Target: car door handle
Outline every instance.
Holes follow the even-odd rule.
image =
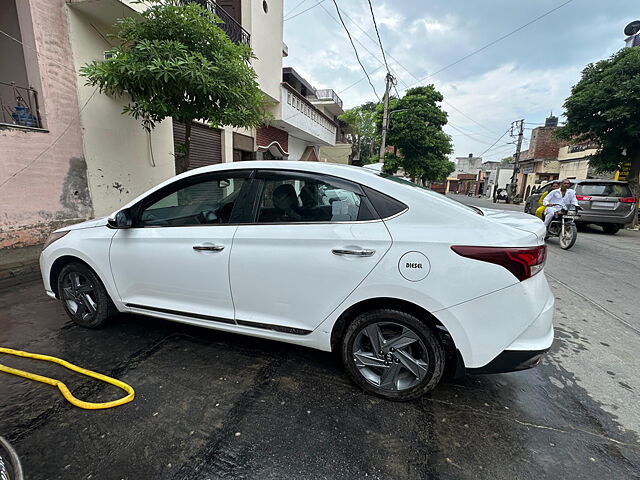
[[[369,249],[332,249],[332,253],[336,255],[344,256],[348,255],[352,256],[367,257],[373,256],[375,254],[375,250]]]
[[[192,250],[199,251],[209,251],[218,252],[223,251],[225,247],[222,245],[194,245]]]

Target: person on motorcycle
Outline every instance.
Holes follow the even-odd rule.
[[[570,179],[564,179],[561,183],[560,189],[553,190],[544,198],[543,203],[546,206],[544,223],[547,228],[554,216],[554,215],[564,207],[568,205],[573,205],[578,206],[578,202],[576,197],[575,190],[570,188],[571,184]]]
[[[557,181],[553,181],[552,184],[552,189],[542,194],[538,201],[538,207],[535,212],[535,216],[541,219],[542,220],[544,220],[544,215],[546,207],[543,203],[544,199],[551,191],[557,189],[560,185],[561,184]]]

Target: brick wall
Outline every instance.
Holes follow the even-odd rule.
[[[76,80],[68,31],[66,5],[65,0],[28,0],[19,0],[30,12],[31,24],[22,29],[22,40],[33,59],[39,81],[30,78],[30,84],[40,84],[39,97],[44,124],[48,132],[24,131],[11,128],[0,128],[0,230],[0,273],[4,266],[14,264],[19,257],[23,263],[29,260],[14,250],[23,247],[30,247],[37,253],[35,246],[42,243],[50,232],[61,225],[88,218],[92,213],[91,200],[88,188],[76,87]]]
[[[268,126],[256,129],[256,141],[258,147],[265,147],[271,144],[272,142],[277,141],[284,150],[288,152],[289,151],[288,144],[288,138],[289,136],[287,132],[272,126]]]
[[[554,159],[558,157],[559,149],[567,144],[566,142],[556,139],[553,134],[557,127],[539,127],[532,130],[531,138],[529,144],[529,148],[520,155],[520,161],[532,159]]]

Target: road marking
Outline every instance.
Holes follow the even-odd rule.
[[[560,284],[573,293],[591,304],[603,312],[609,315],[638,334],[640,335],[640,330],[616,314],[612,312],[602,305],[596,302],[587,296],[576,290],[560,280],[552,274],[545,272],[547,276],[551,278],[555,281]]]

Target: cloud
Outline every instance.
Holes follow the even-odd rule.
[[[435,75],[432,74],[562,4],[562,0],[540,0],[536,2],[511,2],[507,0],[484,0],[480,2],[453,2],[449,0],[416,0],[390,1],[374,0],[374,11],[390,67],[399,80],[397,88],[401,91],[427,76],[422,84],[434,83],[450,105],[443,104],[453,125],[463,132],[447,127],[453,138],[456,154],[480,153],[504,132],[513,120],[523,118],[532,122],[542,122],[551,110],[560,116],[562,103],[580,77],[580,72],[587,63],[606,57],[623,47],[623,27],[638,16],[637,0],[616,0],[614,4],[597,0],[575,0],[532,24]],[[347,108],[376,98],[355,59],[352,48],[330,2],[321,5],[285,23],[285,41],[289,46],[290,55],[284,62],[302,72],[315,86],[337,90]],[[367,0],[337,0],[365,66],[379,94],[383,93],[385,72]],[[288,9],[298,1],[286,0]]]

